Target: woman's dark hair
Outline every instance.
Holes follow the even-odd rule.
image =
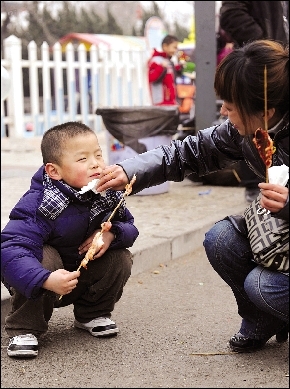
[[[43,161],[44,164],[48,163],[52,163],[61,164],[61,160],[65,146],[67,140],[71,138],[75,137],[79,135],[96,134],[93,130],[84,124],[79,122],[67,122],[62,124],[55,126],[46,131],[43,136],[41,144],[41,149]]]
[[[289,111],[289,47],[284,47],[280,44],[274,41],[268,40],[257,40],[246,44],[240,48],[236,49],[227,55],[220,63],[217,67],[215,77],[214,86],[217,96],[221,99],[234,104],[246,128],[249,123],[250,117],[264,111],[265,104],[264,97],[265,93],[264,82],[264,72],[266,66],[267,74],[267,109],[275,108],[278,113],[282,115]]]

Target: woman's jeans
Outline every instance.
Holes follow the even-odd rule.
[[[74,317],[80,322],[86,323],[98,317],[110,317],[116,303],[121,297],[123,292],[123,288],[131,274],[132,262],[132,255],[130,251],[126,249],[118,249],[114,250],[107,250],[102,257],[89,262],[86,269],[80,268],[81,275],[79,276],[77,285],[71,293],[65,295],[61,298],[53,292],[44,289],[41,296],[35,299],[28,299],[14,290],[11,300],[12,306],[11,311],[7,316],[5,320],[5,329],[9,337],[30,333],[38,337],[48,330],[48,323],[55,307],[62,307],[73,304],[74,308]],[[45,245],[43,251],[43,258],[42,263],[43,267],[53,272],[58,269],[63,268],[63,264],[61,258],[56,250],[50,246]]]
[[[249,242],[247,237],[236,230],[229,220],[221,220],[214,225],[205,235],[204,245],[207,256],[213,268],[220,276],[231,288],[235,296],[238,307],[238,312],[242,319],[240,333],[247,337],[255,339],[268,339],[285,327],[289,321],[289,276],[280,272],[268,270],[267,268],[255,264],[252,260],[252,254]]]

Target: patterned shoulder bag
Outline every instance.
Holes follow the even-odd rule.
[[[260,206],[260,195],[245,210],[244,215],[248,232],[248,236],[253,254],[253,259],[258,264],[273,270],[284,272],[289,272],[289,224],[287,221],[273,217],[270,212]]]

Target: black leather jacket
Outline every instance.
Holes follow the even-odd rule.
[[[226,168],[238,161],[244,159],[252,170],[261,178],[261,182],[265,181],[266,170],[265,165],[260,157],[252,140],[253,136],[241,136],[238,132],[231,124],[228,119],[224,123],[200,131],[194,136],[187,136],[183,141],[173,140],[169,146],[160,146],[137,156],[118,163],[124,170],[130,181],[135,173],[137,178],[133,186],[132,194],[136,193],[146,188],[163,183],[167,181],[173,181],[177,182],[182,181],[185,177],[193,172],[201,176]],[[273,155],[272,166],[278,166],[284,164],[289,167],[289,115],[286,115],[274,129],[269,129],[269,133],[273,139],[276,150]],[[289,221],[289,197],[286,205],[280,212],[272,215]]]

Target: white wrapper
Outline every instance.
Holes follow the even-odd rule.
[[[269,183],[276,184],[284,186],[287,184],[289,177],[289,167],[284,164],[280,166],[273,166],[268,169],[268,175]]]
[[[100,193],[96,191],[95,187],[97,184],[99,180],[100,179],[94,179],[88,183],[88,185],[82,187],[80,191],[78,192],[81,194],[83,194],[91,190],[95,193],[98,194],[102,194],[100,195],[105,196],[105,191],[104,191]]]

